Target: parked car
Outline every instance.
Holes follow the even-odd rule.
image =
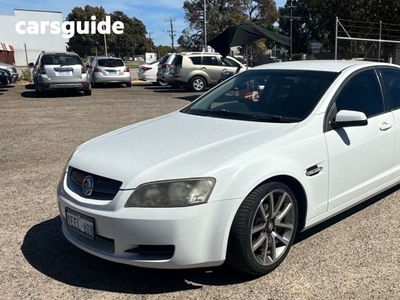
[[[263,65],[232,76],[185,107],[178,111],[117,130],[87,142],[77,148],[67,164],[58,187],[58,205],[64,234],[71,243],[92,254],[108,260],[141,267],[162,268],[185,268],[218,266],[225,262],[241,271],[261,276],[277,268],[288,254],[297,233],[306,230],[399,183],[400,179],[400,91],[400,66],[374,62],[341,60],[337,61],[300,61]],[[309,260],[316,259],[310,251]]]
[[[168,53],[163,56],[160,60],[158,67],[157,76],[157,81],[163,83],[167,82],[168,83],[163,85],[165,85],[169,84],[171,66],[172,62],[175,57],[176,53]]]
[[[157,76],[158,68],[160,61],[161,60],[159,60],[146,64],[144,64],[139,67],[138,76],[139,79],[145,81],[150,82],[156,85],[159,85],[163,86],[167,84],[163,81],[158,81]]]
[[[119,83],[124,84],[128,87],[131,87],[131,80],[132,82],[131,74],[129,69],[121,58],[111,57],[95,57],[92,61],[90,68],[90,75],[92,86],[101,85],[99,84]]]
[[[39,96],[43,95],[44,92],[58,90],[70,90],[83,91],[85,95],[91,95],[91,86],[87,70],[83,64],[81,58],[76,53],[68,52],[48,52],[42,51],[39,55],[35,63],[30,63],[29,66],[33,68],[33,79],[36,91]]]
[[[13,75],[6,69],[1,69],[0,67],[0,87],[3,87],[9,85],[13,83]]]
[[[12,79],[12,83],[14,83],[18,80],[19,76],[18,72],[17,71],[15,66],[11,64],[3,63],[5,62],[0,62],[0,69],[6,70],[11,73]]]
[[[203,91],[206,87],[215,85],[221,81],[227,77],[227,74],[232,75],[245,70],[247,68],[242,63],[232,57],[222,57],[222,55],[215,53],[184,53],[175,55],[171,65],[170,75],[168,81],[170,84],[178,86],[182,86],[192,91]]]

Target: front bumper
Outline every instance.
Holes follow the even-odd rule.
[[[87,203],[77,195],[70,196],[74,193],[65,191],[65,182],[58,188],[58,202],[60,214],[62,221],[62,229],[65,236],[69,241],[81,249],[94,255],[112,261],[142,267],[166,269],[173,269],[217,266],[222,264],[225,259],[227,243],[231,224],[241,200],[217,201],[201,205],[182,208],[123,208],[125,203],[133,191],[119,191],[113,201],[103,201],[94,208],[93,199]],[[79,213],[93,218],[95,225],[95,239],[93,240],[68,227],[66,221],[66,207]]]

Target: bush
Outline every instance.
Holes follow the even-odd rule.
[[[22,80],[32,82],[32,73],[30,69],[23,69],[21,75],[20,80]]]

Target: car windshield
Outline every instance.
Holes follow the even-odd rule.
[[[118,59],[99,59],[97,65],[103,67],[120,67],[124,66],[124,62],[122,60]]]
[[[313,110],[322,96],[338,75],[338,73],[318,71],[292,70],[248,70],[231,78],[218,87],[205,94],[192,104],[180,111],[185,113],[212,117],[265,122],[299,122],[305,119]]]

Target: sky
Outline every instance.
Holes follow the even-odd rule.
[[[96,6],[101,6],[105,9],[106,13],[111,13],[115,11],[123,11],[127,16],[136,18],[142,21],[146,27],[148,33],[148,37],[153,39],[154,45],[171,45],[171,38],[169,34],[170,26],[169,20],[172,19],[173,23],[173,29],[175,33],[174,41],[176,45],[178,39],[181,34],[182,30],[188,26],[184,19],[183,0],[111,0],[71,0],[65,1],[43,0],[20,0],[16,1],[4,0],[0,0],[0,15],[14,15],[14,9],[29,9],[34,10],[57,11],[61,11],[64,20],[74,7],[84,7],[85,5]],[[287,0],[275,0],[277,7],[283,6]]]

